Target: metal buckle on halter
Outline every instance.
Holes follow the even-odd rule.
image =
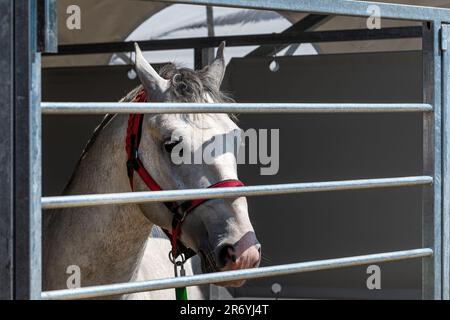
[[[184,254],[182,253],[178,255],[178,256],[174,258],[172,252],[173,251],[169,251],[169,260],[173,263],[174,267],[174,273],[175,277],[185,276],[186,274],[186,272],[184,266],[187,260]],[[181,257],[181,260],[175,260],[179,257]],[[178,274],[178,269],[180,269],[180,271]]]
[[[134,147],[131,153],[131,158],[127,160],[127,163],[126,163],[128,171],[128,176],[130,176],[130,175],[133,170],[137,170],[139,169],[138,156],[138,149]]]

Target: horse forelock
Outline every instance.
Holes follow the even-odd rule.
[[[161,70],[161,76],[171,80],[171,97],[174,102],[204,102],[205,96],[209,96],[214,102],[219,103],[234,102],[231,98],[219,89],[216,84],[216,79],[212,79],[206,69],[196,71],[186,68],[179,68],[173,64],[166,64]]]
[[[165,65],[160,69],[159,74],[164,78],[171,81],[171,85],[169,89],[168,100],[167,102],[203,102],[205,96],[209,95],[214,102],[221,103],[234,102],[234,100],[218,88],[215,84],[215,80],[208,75],[207,69],[196,71],[188,68],[178,67],[175,64],[171,63]],[[132,101],[142,88],[142,86],[139,86],[127,94],[120,102],[127,102]]]
[[[189,68],[177,67],[175,64],[171,63],[161,67],[159,74],[164,78],[171,81],[167,102],[196,103],[201,103],[205,101],[205,97],[209,97],[214,103],[233,103],[234,101],[231,97],[222,91],[215,84],[214,80],[209,77],[206,69],[195,71]],[[143,86],[139,85],[119,101],[122,102],[130,102],[134,100],[139,93],[143,90]],[[194,123],[199,119],[198,115],[194,114],[181,114],[180,116],[186,121]],[[236,122],[238,118],[234,115],[230,115],[231,119]]]

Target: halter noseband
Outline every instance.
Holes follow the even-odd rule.
[[[135,171],[151,191],[159,191],[163,190],[157,182],[156,182],[145,168],[139,157],[139,148],[142,132],[143,114],[131,114],[129,118],[126,139],[127,165],[127,172],[132,191],[134,191],[133,175]],[[172,234],[168,230],[162,229],[169,238],[171,242],[172,248],[171,254],[174,259],[179,255],[183,254],[186,260],[196,254],[193,250],[186,247],[178,240],[181,233],[181,226],[187,215],[199,206],[210,199],[196,199],[177,204],[173,202],[167,202],[163,204],[173,213],[172,226]],[[207,187],[212,188],[239,187],[245,185],[239,180],[224,180]],[[135,102],[147,102],[147,96],[144,90],[141,90],[132,101]]]

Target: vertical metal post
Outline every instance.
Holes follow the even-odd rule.
[[[194,69],[197,70],[201,69],[205,66],[211,63],[214,59],[214,48],[194,48]],[[208,37],[214,37],[215,34],[214,29],[214,24],[213,7],[207,5],[206,10],[206,17]]]
[[[214,37],[215,35],[214,17],[213,8],[212,6],[206,6],[206,12],[207,32],[207,36],[210,37]],[[215,50],[211,47],[212,48],[204,48],[203,50],[202,65],[203,67],[212,63],[214,59],[214,54]]]
[[[15,189],[14,202],[15,234],[15,299],[39,299],[41,291],[41,208],[40,204],[41,194],[41,125],[40,102],[41,87],[40,76],[40,55],[37,51],[37,0],[14,1],[15,16],[14,27],[16,31],[14,36],[15,46],[15,126],[14,179]]]
[[[194,68],[195,70],[199,70],[199,69],[203,68],[203,56],[204,52],[202,48],[195,48],[194,51]]]
[[[56,53],[58,49],[57,28],[57,13],[56,0],[42,0],[38,2],[38,52],[45,52]]]
[[[443,120],[442,127],[443,156],[442,154],[443,164],[443,171],[442,175],[443,183],[442,226],[443,224],[442,237],[442,294],[442,298],[446,300],[450,300],[450,117],[450,104],[450,46],[450,25],[444,24],[442,27],[442,68],[443,72],[442,81],[442,86],[443,90],[442,95],[442,116]]]
[[[441,81],[442,74],[441,67],[441,59],[440,36],[441,23],[438,21],[423,23],[423,98],[424,102],[433,105],[434,111],[429,113],[425,113],[423,117],[423,174],[433,176],[434,178],[434,185],[423,187],[422,229],[423,247],[433,248],[434,253],[433,257],[423,259],[422,272],[422,287],[424,299],[441,299],[441,265],[442,261],[441,240],[441,212],[442,190],[441,178],[442,162],[441,115],[441,92],[442,94]]]
[[[13,53],[13,39],[14,29],[13,25],[14,17],[14,11],[13,0],[0,0],[0,19],[1,23],[0,32],[0,135],[0,209],[0,300],[8,300],[13,299],[13,281],[14,277],[13,268],[13,227],[14,223],[13,214],[13,124],[14,96],[13,98],[14,82]]]

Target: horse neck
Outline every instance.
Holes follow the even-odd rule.
[[[52,288],[64,288],[69,275],[65,273],[68,266],[75,265],[81,268],[81,286],[129,281],[133,280],[153,224],[146,219],[137,205],[110,205],[105,206],[60,209],[56,212],[48,212],[45,216],[44,229],[44,286]],[[80,162],[71,181],[66,189],[64,194],[94,194],[124,192],[131,192],[126,171],[125,137],[128,117],[124,115],[118,115],[110,121],[108,125],[99,132]]]

